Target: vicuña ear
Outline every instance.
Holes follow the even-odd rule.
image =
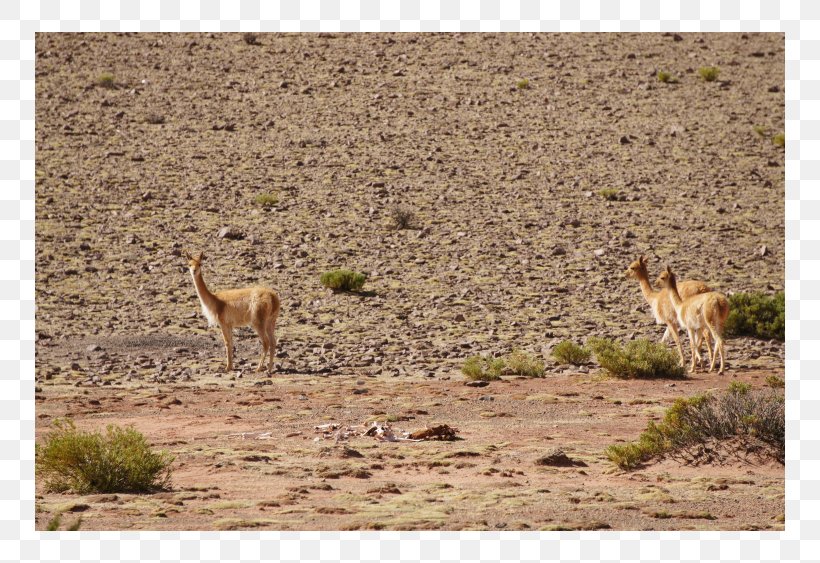
[[[672,272],[669,266],[667,264],[665,271],[669,274],[670,274],[671,276]]]
[[[647,260],[645,256],[643,255],[642,254],[639,258],[640,263],[645,264],[647,263]]]
[[[202,262],[205,259],[206,255],[205,257],[204,253],[200,252],[198,259],[198,261]]]
[[[182,252],[182,256],[187,259],[190,260],[192,257],[189,251],[187,250],[183,250]]]

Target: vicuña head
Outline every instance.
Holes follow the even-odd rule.
[[[226,290],[212,293],[205,284],[202,274],[202,264],[206,256],[200,252],[196,257],[186,250],[183,255],[188,261],[188,265],[203,312],[210,325],[218,325],[221,329],[227,357],[227,371],[233,370],[232,328],[251,325],[262,340],[263,350],[257,371],[263,371],[265,357],[269,356],[268,371],[272,370],[276,349],[275,327],[280,309],[280,300],[276,291],[265,287],[255,287]]]
[[[636,260],[631,263],[625,272],[625,276],[633,278],[638,279],[644,278],[644,279],[648,278],[647,262],[645,256],[641,255]]]
[[[188,260],[189,271],[193,274],[196,274],[200,271],[201,265],[205,258],[205,255],[201,252],[195,257],[187,250],[183,252],[183,256]]]

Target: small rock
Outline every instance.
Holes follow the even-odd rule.
[[[762,245],[759,250],[759,254],[762,256],[765,256],[769,254],[769,251],[767,245]]]
[[[464,315],[460,313],[459,312],[456,316],[455,314],[454,321],[457,322],[463,322],[466,320]]]
[[[603,256],[605,253],[605,249],[600,248],[594,250],[594,255],[597,257]]]
[[[624,135],[622,136],[621,136],[619,140],[620,144],[624,145],[632,143],[628,136]]]
[[[239,240],[244,238],[244,234],[235,227],[227,226],[219,230],[217,237],[221,239],[225,238],[232,240]]]
[[[86,351],[90,353],[95,352],[101,351],[102,349],[99,345],[95,344],[91,344],[93,345],[89,345],[86,349]]]
[[[480,402],[481,401],[493,401],[495,400],[493,396],[486,395],[484,396],[479,397]]]

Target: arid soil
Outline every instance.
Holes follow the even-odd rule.
[[[697,374],[687,381],[625,381],[606,377],[595,364],[567,369],[548,356],[556,342],[598,336],[620,339],[661,337],[635,282],[623,274],[636,255],[647,254],[653,276],[668,262],[682,279],[702,279],[725,293],[784,289],[784,152],[769,139],[784,128],[784,39],[782,34],[364,34],[262,35],[251,45],[239,34],[38,34],[36,41],[36,142],[37,438],[41,441],[55,418],[69,416],[84,430],[131,423],[156,446],[174,453],[173,490],[151,495],[79,495],[46,493],[38,482],[37,528],[63,509],[79,511],[85,529],[582,529],[783,529],[785,475],[782,465],[737,460],[691,468],[671,459],[625,474],[602,454],[609,444],[633,439],[676,398],[723,387],[736,378],[761,387],[769,375],[784,376],[784,344],[743,338],[727,341],[728,374]],[[253,372],[261,343],[250,329],[236,330],[236,371],[220,374],[225,358],[217,328],[208,328],[181,253],[205,251],[204,277],[213,290],[260,284],[275,287],[282,297],[276,370],[270,377]],[[545,379],[506,378],[483,388],[466,387],[459,368],[468,355],[506,353],[517,348],[541,356],[549,364]],[[326,441],[313,427],[331,422],[352,426],[387,416],[398,430],[416,430],[439,422],[459,429],[459,442],[380,443],[368,436]],[[369,274],[362,294],[333,294],[319,284],[320,273],[340,266]],[[548,467],[534,462],[555,447],[586,466]],[[413,229],[394,230],[390,214],[397,205],[414,210]],[[703,65],[720,67],[718,80],[706,83],[697,72]],[[256,203],[260,193],[277,196],[273,208]],[[661,84],[657,71],[668,71],[675,79]],[[613,201],[599,194],[602,189],[618,190]]]

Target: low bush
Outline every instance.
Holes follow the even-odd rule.
[[[671,73],[663,71],[659,71],[657,74],[657,78],[659,82],[666,83],[673,83],[676,81],[675,80],[671,74]]]
[[[603,368],[616,377],[627,378],[685,378],[685,369],[680,366],[678,357],[665,345],[645,339],[638,339],[628,342],[624,347],[611,340],[592,337],[587,342],[587,346],[595,355],[597,361]]]
[[[96,84],[101,87],[106,88],[113,88],[115,84],[114,79],[114,75],[106,72],[99,75],[96,80]]]
[[[472,356],[467,359],[462,367],[462,372],[468,379],[488,381],[500,379],[501,374],[505,367],[504,359],[481,356]]]
[[[516,375],[530,377],[544,377],[545,371],[545,365],[543,361],[536,357],[526,352],[519,350],[515,350],[506,357],[506,372],[512,375]]]
[[[408,229],[412,227],[415,220],[415,214],[409,207],[401,206],[395,206],[390,212],[390,216],[393,222],[393,225],[396,230]]]
[[[170,465],[174,458],[164,452],[158,453],[153,452],[142,434],[130,427],[125,428],[109,425],[105,433],[78,431],[72,421],[56,421],[54,430],[35,451],[35,462],[37,475],[44,480],[46,490],[53,492],[73,491],[78,494],[97,493],[139,493],[155,491],[167,487],[170,481]]]
[[[363,287],[367,276],[364,274],[344,269],[339,269],[327,272],[321,274],[320,281],[324,287],[337,291],[358,291]]]
[[[598,192],[605,200],[610,201],[618,201],[619,197],[619,191],[616,189],[603,189]]]
[[[255,199],[256,204],[264,208],[269,208],[274,206],[278,204],[279,200],[277,195],[272,193],[261,193],[256,196]]]
[[[785,340],[785,292],[780,292],[770,295],[758,292],[752,293],[737,293],[729,296],[730,311],[725,328],[725,333],[727,337],[748,336],[763,339]]]
[[[630,470],[654,458],[668,457],[692,464],[723,460],[730,456],[746,457],[750,455],[770,457],[784,464],[785,456],[785,404],[783,392],[773,390],[753,390],[751,385],[733,381],[727,390],[717,395],[713,394],[698,395],[687,399],[677,399],[659,424],[651,422],[636,442],[610,446],[606,451],[608,458],[623,469]]]
[[[521,79],[523,80],[519,80],[516,84],[516,88],[519,89],[528,89],[530,88],[530,84],[528,79]]]
[[[710,82],[715,81],[718,77],[720,72],[718,68],[713,66],[707,67],[702,67],[698,69],[699,74],[704,81]]]
[[[786,141],[785,134],[781,133],[774,135],[771,140],[773,144],[779,147],[784,147]]]
[[[571,341],[566,340],[561,342],[554,347],[552,351],[552,356],[558,361],[563,364],[581,365],[587,363],[591,356],[591,352],[585,348],[578,345]]]

